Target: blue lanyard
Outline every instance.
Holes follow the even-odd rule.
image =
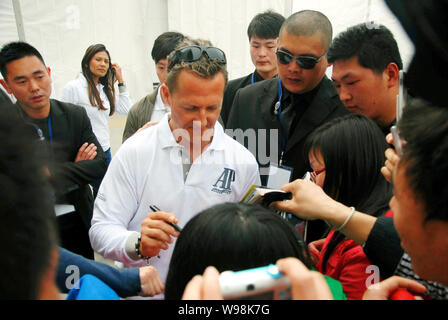
[[[278,117],[281,127],[282,148],[279,163],[281,166],[283,161],[283,156],[286,149],[287,140],[286,135],[283,128],[282,119],[281,112],[282,114],[282,91],[281,80],[279,77],[278,88],[278,101],[275,106],[275,112],[278,116]]]
[[[53,130],[51,126],[51,114],[49,114],[48,117],[48,136],[50,140],[50,142],[53,142]]]
[[[49,114],[47,121],[48,130],[49,134],[50,147],[52,152],[54,151],[53,148],[53,134],[51,120],[51,114]],[[35,128],[39,137],[39,140],[43,141],[45,138],[42,131],[37,125],[33,124],[33,125]]]
[[[279,77],[278,86],[278,102],[275,104],[274,111],[277,114],[281,127],[282,148],[279,163],[281,166],[283,161],[283,156],[286,149],[287,140],[286,135],[283,131],[282,119],[281,115],[282,111],[282,85],[281,87],[282,82],[280,78]],[[251,78],[251,84],[254,84],[254,76],[255,72],[253,72]]]
[[[48,124],[49,138],[50,142],[52,145],[53,137],[52,127],[51,120],[51,114],[49,114],[48,118],[47,122],[48,120]]]
[[[54,155],[53,140],[53,134],[51,120],[51,113],[49,113],[48,120],[47,119],[48,123],[48,127],[49,135],[50,146],[52,154]]]

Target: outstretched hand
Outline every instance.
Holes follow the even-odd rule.
[[[325,193],[319,186],[312,182],[307,180],[298,179],[280,188],[284,191],[292,193],[292,199],[273,203],[273,205],[277,210],[290,212],[302,219],[310,220],[323,219],[322,215],[323,209],[329,206],[334,205],[335,201],[327,195]]]

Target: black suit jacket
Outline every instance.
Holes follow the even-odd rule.
[[[253,84],[237,91],[227,123],[226,129],[241,129],[245,131],[252,128],[256,133],[256,147],[250,147],[250,142],[246,139],[243,143],[255,156],[260,166],[262,184],[267,184],[267,175],[263,174],[263,168],[269,167],[269,163],[280,159],[282,140],[281,127],[278,116],[274,114],[274,106],[278,99],[278,77]],[[287,140],[286,148],[283,159],[283,165],[293,168],[293,179],[301,178],[306,172],[311,170],[308,159],[303,153],[304,142],[308,135],[317,127],[330,120],[349,113],[340,100],[336,90],[330,80],[324,76],[314,97],[298,123],[294,131]],[[276,129],[278,134],[276,140],[272,142],[269,131],[265,134],[266,138],[262,137],[263,132],[259,129]],[[273,134],[272,139],[276,139]],[[270,154],[270,150],[275,154]]]
[[[229,81],[226,87],[224,94],[221,112],[220,114],[223,126],[226,126],[233,102],[236,92],[240,89],[252,84],[252,76],[255,83],[264,80],[259,74],[256,70],[254,72],[246,76]]]
[[[76,210],[81,216],[86,227],[90,228],[93,209],[93,195],[89,185],[92,182],[103,177],[107,168],[107,164],[103,150],[92,130],[91,124],[86,112],[82,107],[68,103],[64,103],[57,100],[50,99],[50,111],[53,136],[53,153],[49,145],[48,136],[46,136],[46,145],[43,149],[44,155],[48,162],[48,167],[51,176],[50,181],[54,189],[57,203],[66,203],[73,204]],[[92,160],[87,160],[74,162],[79,149],[85,142],[89,143],[94,143],[97,147],[97,156]],[[31,118],[27,117],[18,104],[16,104],[19,111],[25,120],[33,122]]]

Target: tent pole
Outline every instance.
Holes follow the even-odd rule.
[[[12,0],[13,7],[14,11],[16,24],[18,35],[20,41],[25,41],[25,33],[24,29],[23,20],[20,3],[20,0]]]
[[[285,0],[285,7],[284,14],[285,18],[287,18],[291,15],[292,15],[293,11],[292,13],[293,7],[293,0]]]

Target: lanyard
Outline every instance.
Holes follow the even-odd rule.
[[[49,134],[49,138],[51,145],[53,141],[52,123],[51,125],[51,114],[49,114],[47,122]]]
[[[51,120],[51,115],[50,113],[47,119],[47,123],[49,135],[50,147],[53,154],[53,134]],[[41,129],[35,124],[32,125],[35,127],[35,128],[39,137],[39,140],[43,141],[45,138]]]
[[[277,114],[281,127],[281,132],[282,146],[279,164],[281,167],[283,160],[283,156],[286,149],[286,143],[287,145],[286,137],[286,133],[284,132],[281,113],[282,113],[282,91],[281,80],[279,77],[278,88],[278,101],[275,105],[274,108],[274,113]]]
[[[278,100],[274,107],[274,112],[278,117],[281,127],[281,131],[282,147],[281,154],[279,162],[280,167],[281,166],[283,161],[283,156],[286,149],[286,145],[287,143],[286,138],[287,140],[286,135],[283,131],[282,116],[281,117],[282,109],[282,83],[280,78],[279,77],[278,86]],[[254,84],[254,72],[251,77],[251,84]]]

